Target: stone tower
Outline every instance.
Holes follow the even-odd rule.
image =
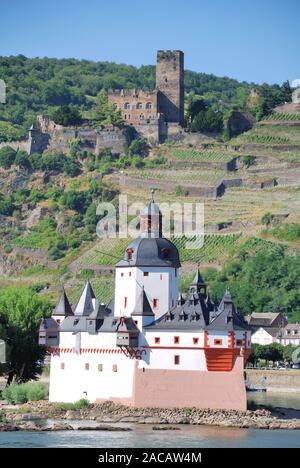
[[[157,54],[156,81],[156,86],[158,93],[158,112],[164,114],[166,121],[176,123],[183,125],[184,119],[184,55],[182,51],[165,51],[159,50]]]

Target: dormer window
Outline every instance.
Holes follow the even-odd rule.
[[[163,258],[169,258],[170,252],[170,250],[166,248],[163,248],[162,250]]]
[[[131,248],[129,248],[126,250],[127,254],[127,260],[132,260],[133,249]]]

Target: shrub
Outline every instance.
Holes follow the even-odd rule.
[[[13,249],[11,245],[10,244],[6,244],[4,247],[4,252],[7,254],[11,253]]]
[[[12,148],[10,146],[6,146],[0,149],[0,166],[4,168],[5,169],[9,169],[15,161],[16,155],[16,151]]]
[[[178,186],[175,188],[175,192],[176,196],[186,196],[188,195],[188,191],[181,186]]]
[[[29,170],[32,168],[30,160],[28,155],[26,151],[18,151],[15,158],[14,164],[24,169]]]
[[[82,399],[74,403],[58,403],[56,404],[56,408],[59,410],[65,411],[70,410],[79,410],[89,406],[89,401],[86,399]]]
[[[68,105],[64,105],[60,107],[55,111],[54,112],[52,116],[55,123],[65,126],[72,125],[79,125],[82,121],[81,116],[77,108]]]
[[[243,164],[244,164],[246,168],[248,168],[253,165],[255,164],[256,160],[257,159],[253,156],[249,155],[245,156],[244,155],[241,159]]]
[[[48,389],[47,385],[40,383],[31,383],[27,382],[29,383],[19,384],[13,383],[3,389],[2,396],[5,399],[11,404],[20,404],[25,403],[28,401],[36,401],[46,399],[48,394]]]

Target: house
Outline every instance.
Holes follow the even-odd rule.
[[[300,345],[300,324],[296,323],[297,324],[287,324],[284,328],[282,332],[281,342],[283,345],[287,345],[291,344],[296,346]]]

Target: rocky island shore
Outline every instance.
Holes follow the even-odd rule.
[[[109,402],[98,404],[91,404],[79,410],[65,408],[64,404],[52,403],[45,401],[39,401],[16,406],[6,405],[0,406],[0,432],[7,431],[51,431],[74,430],[92,430],[121,431],[131,430],[128,424],[151,424],[153,430],[169,430],[180,429],[180,425],[202,425],[237,428],[266,429],[300,429],[300,410],[277,408],[269,409],[261,407],[257,409],[244,411],[185,408],[176,409],[172,408],[131,408]]]

